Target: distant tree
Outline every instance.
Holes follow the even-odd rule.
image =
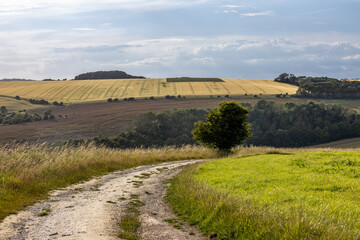
[[[114,99],[110,98],[106,101],[109,103],[113,102],[113,100]]]
[[[0,111],[0,113],[5,114],[9,113],[8,112],[7,108],[5,106],[1,106]]]
[[[211,111],[210,112],[206,119],[207,122],[199,121],[195,123],[195,129],[192,131],[193,137],[196,140],[201,144],[213,148],[215,148],[222,152],[229,152],[231,148],[242,143],[246,138],[250,136],[250,128],[248,122],[247,122],[249,111],[238,103],[234,101],[220,103],[218,108]]]
[[[20,100],[20,96],[16,96],[15,98],[16,100]]]

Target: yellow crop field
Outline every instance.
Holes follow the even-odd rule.
[[[10,97],[6,97],[0,96],[0,106],[6,106],[6,108],[10,111],[15,111],[19,110],[28,109],[34,108],[34,105],[27,101],[23,100],[17,100],[14,98]],[[35,105],[35,107],[41,107],[41,105]]]
[[[292,85],[266,80],[232,79],[222,79],[224,82],[169,82],[165,79],[129,79],[107,80],[52,81],[10,82],[0,82],[0,95],[12,97],[19,96],[23,98],[43,99],[50,102],[55,101],[69,103],[104,100],[111,98],[118,98],[120,99],[132,97],[138,98],[155,97],[163,97],[167,95],[196,96],[238,95],[251,94],[277,94],[284,93],[294,94],[298,88]]]

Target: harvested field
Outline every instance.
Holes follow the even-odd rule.
[[[113,136],[126,130],[134,119],[140,115],[149,111],[156,112],[169,109],[180,108],[216,108],[220,102],[228,101],[231,99],[217,98],[211,99],[188,99],[166,100],[164,99],[151,101],[149,100],[132,101],[115,103],[92,103],[74,104],[64,107],[52,107],[53,114],[58,115],[69,116],[66,118],[59,118],[55,120],[43,121],[27,123],[12,125],[0,126],[0,144],[5,144],[13,141],[46,142],[53,143],[62,140],[85,138],[91,138],[101,134],[107,136]],[[301,99],[277,99],[276,102],[296,101],[294,102],[306,101]],[[238,102],[248,102],[253,104],[260,99],[239,99]],[[36,112],[41,114],[46,108],[28,111],[32,114]]]
[[[346,139],[332,142],[323,144],[321,144],[313,146],[315,148],[341,148],[345,149],[358,148],[360,147],[360,138],[349,138],[351,139]]]
[[[283,94],[287,93],[292,94],[296,93],[297,87],[292,85],[266,80],[232,79],[219,79],[224,81],[205,81],[169,82],[165,79],[119,79],[117,80],[96,80],[62,81],[42,81],[20,82],[0,82],[0,95],[12,97],[18,96],[30,99],[43,99],[50,102],[55,101],[67,103],[74,103],[81,102],[105,100],[109,98],[118,98],[120,99],[132,97],[138,98],[163,97],[167,95],[182,96],[192,96],[190,97],[217,95],[237,95],[252,94],[257,95],[262,94],[266,95]],[[0,98],[0,105],[2,104]]]
[[[14,97],[0,96],[0,106],[6,106],[6,108],[10,111],[14,111],[26,109],[27,110],[33,108],[37,108],[41,107],[38,105],[34,105],[29,102],[25,100],[16,100]]]

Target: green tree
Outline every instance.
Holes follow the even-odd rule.
[[[218,107],[210,112],[207,117],[205,122],[199,121],[195,123],[195,129],[192,131],[193,137],[199,143],[205,146],[218,149],[220,151],[225,152],[229,152],[231,148],[242,143],[246,138],[250,136],[250,127],[247,121],[249,112],[248,109],[243,107],[238,103],[231,101],[227,102],[220,103]]]

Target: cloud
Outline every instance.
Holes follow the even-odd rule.
[[[17,15],[27,15],[36,13],[43,15],[53,15],[70,14],[83,12],[107,10],[122,9],[127,10],[131,10],[139,12],[150,11],[157,11],[163,9],[168,9],[186,7],[202,4],[207,2],[207,0],[181,0],[177,1],[169,0],[104,0],[100,1],[96,0],[65,0],[59,1],[37,0],[28,1],[12,0],[2,0],[0,3],[0,16]]]
[[[322,41],[314,42],[309,39],[300,41],[297,37],[285,39],[277,37],[262,36],[243,36],[231,35],[211,37],[185,37],[142,39],[133,40],[124,38],[121,34],[117,35],[105,29],[100,29],[96,31],[75,31],[65,34],[50,30],[44,31],[20,33],[11,36],[8,42],[0,46],[0,70],[3,77],[17,77],[43,79],[48,77],[57,78],[71,78],[80,73],[98,70],[110,70],[117,69],[146,77],[189,76],[205,76],[239,78],[255,78],[272,79],[282,72],[289,72],[298,75],[344,77],[350,78],[359,76],[358,63],[360,56],[358,42],[334,41],[326,41],[327,35],[323,36]],[[42,34],[50,35],[50,40],[42,40]],[[105,40],[102,36],[108,36]],[[66,41],[69,37],[72,41]],[[5,33],[4,37],[9,35]]]
[[[262,12],[253,12],[245,13],[241,14],[241,16],[246,17],[250,17],[265,16],[271,16],[275,13],[272,11],[264,11]]]
[[[335,8],[325,8],[327,9],[322,9],[313,11],[305,12],[293,15],[295,16],[299,16],[312,15],[321,13],[326,12],[332,11],[337,9]]]
[[[94,31],[97,29],[91,28],[72,28],[73,31]]]
[[[342,60],[348,61],[349,60],[356,60],[360,59],[360,54],[355,54],[357,55],[353,55],[342,57]]]
[[[245,8],[245,6],[239,5],[223,5],[223,7],[228,8]]]

